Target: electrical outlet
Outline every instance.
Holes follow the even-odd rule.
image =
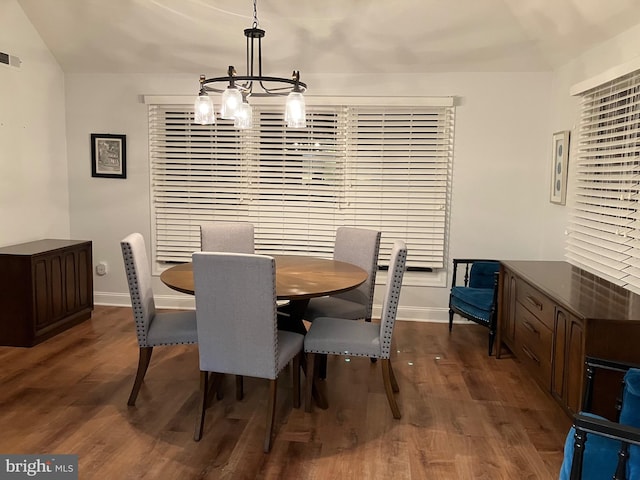
[[[107,274],[107,266],[106,262],[101,262],[97,264],[95,268],[96,274],[99,276],[103,276]]]

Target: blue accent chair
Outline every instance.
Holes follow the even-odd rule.
[[[489,344],[488,351],[491,356],[497,327],[497,303],[499,262],[494,260],[466,259],[453,259],[453,267],[452,284],[449,303],[449,331],[452,331],[454,313],[489,328]]]
[[[574,422],[565,441],[564,458],[559,477],[560,480],[593,480],[598,479],[631,480],[640,478],[640,366],[589,357],[586,360],[585,388],[583,402],[583,411],[574,416]],[[622,393],[618,398],[616,408],[619,420],[615,422],[600,416],[589,413],[593,391],[594,377],[599,369],[623,372]]]

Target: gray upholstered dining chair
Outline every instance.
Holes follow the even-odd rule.
[[[201,245],[201,251],[217,252],[254,253],[254,225],[248,222],[213,222],[200,225]]]
[[[139,233],[132,233],[120,241],[127,278],[139,347],[139,361],[134,384],[127,403],[131,406],[135,405],[138,394],[150,362],[154,346],[159,346],[197,343],[196,320],[195,311],[156,312],[153,290],[152,289],[150,267],[143,236]]]
[[[305,410],[311,412],[311,402],[313,378],[315,374],[316,358],[317,354],[326,354],[350,356],[362,356],[381,359],[383,380],[386,394],[394,418],[399,419],[401,415],[394,395],[399,389],[391,364],[390,359],[392,337],[406,261],[407,249],[404,241],[396,240],[392,249],[380,324],[361,321],[346,321],[341,318],[319,317],[314,320],[304,340],[304,348],[307,358],[307,379],[305,389]]]
[[[266,433],[264,444],[264,452],[270,451],[274,427],[277,381],[280,372],[291,361],[293,372],[293,406],[297,408],[300,403],[300,361],[302,354],[303,338],[301,334],[277,330],[276,314],[275,260],[268,256],[251,254],[196,252],[192,255],[193,263],[201,379],[201,402],[194,437],[197,441],[201,438],[208,401],[215,379],[212,374],[232,374],[270,379]]]
[[[354,320],[363,319],[367,321],[371,320],[374,291],[381,232],[367,229],[350,227],[338,227],[336,234],[333,259],[346,262],[356,265],[365,270],[368,274],[367,280],[357,288],[346,292],[325,297],[311,299],[305,312],[305,320],[312,321],[318,317],[336,317]]]
[[[220,221],[207,223],[200,225],[201,250],[211,252],[227,252],[251,254],[255,253],[254,234],[254,224],[247,222]],[[239,375],[236,378],[236,399],[241,400],[244,394],[243,377]]]

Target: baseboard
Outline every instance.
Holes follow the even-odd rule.
[[[448,323],[448,308],[424,307],[399,306],[398,308],[397,319],[405,321]],[[374,304],[372,314],[374,318],[380,318],[382,306]]]
[[[155,295],[154,297],[155,303],[157,308],[166,309],[195,309],[195,300],[193,296],[183,295]],[[125,294],[105,292],[94,292],[94,304],[98,305],[113,306],[124,306],[129,307],[131,306],[131,302],[129,294]]]

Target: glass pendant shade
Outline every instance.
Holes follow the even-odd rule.
[[[206,93],[202,93],[197,97],[194,105],[195,117],[194,121],[198,124],[205,125],[211,124],[215,124],[215,120],[214,107],[213,103],[210,97]]]
[[[234,119],[237,111],[243,102],[242,95],[238,89],[234,87],[227,87],[222,94],[222,98],[221,111],[220,116],[224,119]]]
[[[234,127],[241,129],[251,129],[253,121],[252,112],[252,108],[250,104],[243,102],[239,107],[236,112],[234,123]]]
[[[288,128],[306,128],[306,110],[305,101],[302,93],[293,91],[289,94],[287,98],[285,113],[285,121]]]

